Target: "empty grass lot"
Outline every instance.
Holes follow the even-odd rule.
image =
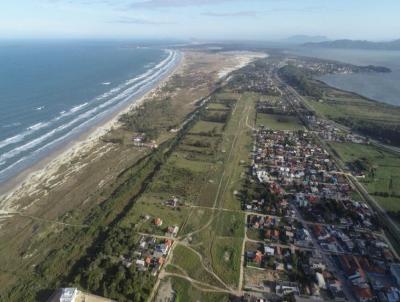
[[[375,176],[367,172],[366,174],[366,178],[361,180],[370,194],[374,195],[374,197],[387,211],[400,211],[400,156],[386,151],[374,146],[348,143],[330,143],[331,145],[345,163],[353,162],[358,159],[365,158],[372,166],[375,170]],[[388,193],[390,195],[396,195],[386,197],[375,195],[376,192]]]
[[[303,126],[299,120],[296,116],[292,116],[284,115],[273,114],[257,113],[257,126],[264,126],[270,129],[275,130],[298,130],[303,129]]]

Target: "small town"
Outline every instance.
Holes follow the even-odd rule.
[[[113,255],[115,263],[155,282],[149,301],[177,301],[176,284],[189,284],[202,291],[221,292],[229,295],[229,301],[270,302],[290,301],[309,302],[313,301],[390,302],[400,301],[400,265],[398,253],[388,237],[382,217],[360,188],[358,181],[368,177],[369,162],[362,160],[344,164],[328,144],[353,144],[357,146],[372,146],[372,139],[315,114],[297,92],[280,79],[276,70],[289,63],[319,73],[336,73],[357,72],[357,67],[301,59],[267,62],[260,60],[253,66],[247,66],[225,80],[227,93],[206,98],[198,103],[203,112],[191,116],[184,124],[169,131],[178,134],[193,121],[197,123],[184,140],[183,146],[178,148],[184,155],[185,165],[198,165],[197,156],[204,165],[210,160],[214,166],[222,163],[213,161],[213,156],[234,156],[239,145],[232,144],[229,151],[219,145],[241,97],[246,96],[247,102],[240,102],[243,113],[234,128],[240,125],[248,143],[244,152],[234,158],[236,163],[227,162],[228,167],[239,166],[241,171],[231,183],[232,199],[229,205],[222,199],[230,195],[220,193],[221,185],[227,176],[222,171],[220,180],[201,178],[216,196],[211,204],[207,189],[188,194],[168,186],[169,195],[162,191],[149,195],[135,225],[138,234],[134,245],[127,252]],[[225,245],[220,255],[209,254],[202,248],[214,240],[218,244],[231,236],[238,240],[236,246]],[[134,148],[157,150],[156,142],[147,138],[145,133],[138,133],[131,138]],[[206,195],[205,199],[199,203],[193,202],[191,194]],[[227,272],[228,280],[217,271],[213,261],[222,266],[221,270]],[[225,236],[215,236],[215,228],[222,228]],[[254,116],[254,122],[248,121],[251,109]],[[216,217],[221,218],[220,225],[214,226]],[[65,295],[78,289],[66,288]],[[170,172],[167,177],[183,177]],[[196,179],[193,175],[183,173],[184,177]],[[234,129],[232,133],[236,136],[241,132]],[[59,301],[81,301],[69,299]]]

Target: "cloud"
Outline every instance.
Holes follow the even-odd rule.
[[[241,1],[239,0],[142,0],[131,3],[130,6],[132,8],[153,8],[170,7],[174,7],[195,6],[206,5],[222,3],[234,2]]]
[[[256,11],[239,11],[237,12],[220,12],[222,13],[214,12],[206,12],[202,13],[202,15],[212,17],[254,17],[258,15],[260,13]]]
[[[166,25],[177,24],[173,22],[161,21],[157,21],[146,19],[139,18],[125,17],[120,17],[120,18],[110,21],[109,23],[131,24],[144,25]]]
[[[315,7],[317,6],[313,7],[293,8],[275,8],[267,10],[261,10],[257,11],[253,10],[246,11],[228,12],[213,12],[209,11],[205,12],[202,13],[203,16],[214,17],[258,17],[264,15],[275,13],[311,13],[323,11],[325,8],[321,6]]]

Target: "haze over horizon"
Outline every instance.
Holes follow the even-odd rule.
[[[353,39],[364,39],[380,41],[396,39],[400,29],[400,23],[396,21],[400,6],[400,1],[388,0],[379,2],[370,0],[363,1],[357,0],[320,1],[312,0],[298,1],[288,0],[87,0],[21,0],[2,4],[0,15],[0,39],[25,38],[33,39],[54,38],[85,38],[96,39],[111,38],[126,39],[135,38],[158,39],[172,38],[176,39],[249,40],[278,40],[294,35],[311,35],[326,36],[332,39],[346,38]]]

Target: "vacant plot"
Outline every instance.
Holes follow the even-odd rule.
[[[237,238],[221,237],[219,238],[215,238],[211,248],[212,266],[214,271],[224,282],[233,287],[237,287],[239,281],[240,271],[241,258],[242,238]]]
[[[224,104],[222,103],[211,103],[207,105],[207,109],[210,110],[229,110],[230,108]]]
[[[323,85],[323,87],[327,94],[323,100],[315,101],[309,100],[308,104],[318,113],[328,118],[335,120],[339,120],[344,118],[357,119],[365,121],[373,121],[388,124],[400,124],[400,110],[389,105],[377,102],[371,101],[354,94],[336,90]]]
[[[212,166],[206,162],[192,161],[185,158],[184,154],[178,152],[174,152],[158,173],[147,192],[179,196],[183,198],[188,202],[195,202],[202,188],[201,184],[208,180],[207,179],[208,171]]]
[[[191,134],[199,134],[207,136],[211,136],[220,135],[222,131],[222,129],[224,125],[223,123],[210,122],[202,121],[198,121],[195,125],[190,131]]]
[[[299,120],[296,116],[283,115],[275,114],[257,113],[257,126],[264,126],[270,129],[277,130],[298,130],[303,129],[303,126]]]
[[[361,159],[368,169],[364,171],[365,179],[360,179],[367,189],[374,197],[386,210],[396,212],[400,211],[400,156],[371,145],[365,145],[346,143],[331,143],[331,145],[344,162],[349,164]]]
[[[213,228],[216,232],[216,236],[227,237],[231,237],[244,238],[244,213],[238,212],[222,211],[219,212],[214,224]]]
[[[182,245],[179,245],[175,247],[173,256],[172,260],[172,264],[180,269],[186,273],[186,275],[193,279],[210,285],[210,286],[223,287],[223,285],[210,273],[205,269],[202,263],[202,258],[193,251],[193,250]]]
[[[174,301],[178,302],[197,301],[221,302],[226,302],[230,301],[229,299],[229,295],[225,293],[211,292],[207,291],[203,291],[198,287],[193,286],[189,281],[180,278],[174,277],[170,277],[169,280],[171,281],[173,290],[174,290],[176,296]]]
[[[212,213],[212,209],[202,208],[192,208],[190,211],[187,221],[183,227],[180,233],[181,237],[187,234],[197,230],[206,225],[210,218]]]

